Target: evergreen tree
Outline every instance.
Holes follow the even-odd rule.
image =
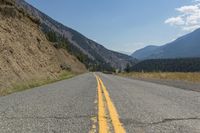
[[[126,66],[125,71],[129,73],[131,70],[131,68],[129,62]]]

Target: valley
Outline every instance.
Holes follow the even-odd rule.
[[[169,38],[178,36],[180,32],[176,29],[173,31],[159,23],[162,17],[170,15],[168,10],[184,1],[175,1],[157,3],[139,0],[126,2],[118,1],[83,1],[79,0],[75,1],[46,1],[24,0],[0,0],[0,133],[200,133],[200,31],[199,27],[200,21],[200,1],[193,1],[191,6],[184,6],[175,10],[183,15],[176,17],[172,17],[166,20],[164,24],[191,31],[182,31],[182,33],[188,33],[168,43],[158,46],[150,42],[166,42]],[[133,49],[138,49],[133,54],[128,55]],[[117,49],[120,53],[111,49]],[[144,46],[141,50],[137,48]],[[168,12],[163,13],[164,9]]]

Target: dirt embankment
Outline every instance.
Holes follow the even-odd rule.
[[[15,84],[19,84],[25,82],[30,82],[31,80],[48,79],[48,78],[53,79],[58,77],[62,72],[63,66],[70,67],[72,71],[79,72],[85,72],[86,70],[85,66],[81,63],[74,57],[65,50],[61,49],[55,49],[40,30],[37,21],[35,21],[26,15],[26,14],[19,10],[13,5],[6,2],[8,0],[0,0],[0,89],[3,88],[11,87]]]

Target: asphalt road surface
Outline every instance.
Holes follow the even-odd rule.
[[[200,93],[162,85],[136,80],[110,75],[99,73],[87,73],[67,80],[21,92],[2,97],[0,97],[0,133],[93,133],[97,132],[102,133],[112,132],[121,133],[127,132],[128,133],[200,133]]]

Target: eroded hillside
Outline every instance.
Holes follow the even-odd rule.
[[[24,82],[29,82],[36,79],[45,79],[50,78],[55,79],[61,74],[63,69],[70,69],[76,72],[82,72],[86,71],[85,66],[81,63],[74,57],[72,55],[68,54],[66,50],[62,49],[58,49],[54,48],[52,44],[47,40],[44,34],[40,30],[37,19],[32,17],[28,15],[21,9],[15,6],[14,1],[8,0],[0,0],[0,88],[4,88],[11,87],[15,84],[18,84]]]

